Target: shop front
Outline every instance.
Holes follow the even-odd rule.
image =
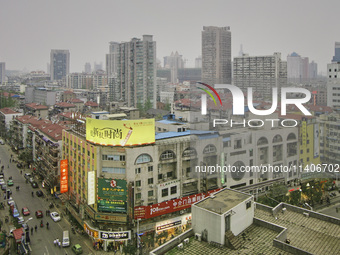
[[[156,235],[156,242],[160,245],[180,234],[187,230],[191,225],[191,213],[187,214],[185,214],[181,216],[169,219],[163,221],[157,222],[155,227]]]
[[[84,229],[87,234],[92,238],[93,243],[93,247],[95,250],[114,251],[118,251],[118,250],[122,252],[123,246],[126,245],[128,240],[131,240],[131,231],[119,231],[115,232],[109,231],[104,231],[96,229],[92,227],[91,227],[89,223],[85,222],[84,225]]]

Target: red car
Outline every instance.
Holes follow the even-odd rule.
[[[22,213],[25,217],[26,216],[30,215],[30,212],[27,207],[23,207],[25,208],[22,208]]]
[[[37,218],[42,218],[43,216],[43,212],[41,210],[37,210],[39,211],[35,211],[37,212],[35,213]]]

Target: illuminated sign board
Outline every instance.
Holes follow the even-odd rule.
[[[155,142],[155,119],[129,120],[102,120],[87,118],[86,121],[86,140],[93,143],[102,145],[113,146],[131,146],[147,144],[151,144]]]
[[[60,193],[64,193],[68,191],[68,160],[66,159],[60,161]]]
[[[96,204],[95,203],[95,171],[92,171],[88,172],[88,205]]]

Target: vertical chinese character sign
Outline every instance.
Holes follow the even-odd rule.
[[[60,161],[60,193],[64,193],[68,191],[68,160],[66,159]]]

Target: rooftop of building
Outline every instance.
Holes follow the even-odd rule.
[[[27,107],[35,110],[48,110],[48,106],[37,103],[29,103],[24,105]]]
[[[4,115],[8,114],[12,114],[21,113],[13,110],[13,109],[5,107],[5,108],[0,109],[0,113],[1,111]]]
[[[71,103],[65,102],[59,102],[61,103],[56,103],[55,106],[62,108],[74,108],[77,106]]]
[[[238,239],[241,244],[241,249],[233,250],[225,246],[221,247],[217,247],[212,245],[207,242],[202,241],[202,242],[196,240],[192,237],[190,240],[189,244],[185,245],[183,250],[176,247],[166,253],[167,255],[178,254],[196,255],[199,254],[212,254],[216,255],[231,254],[231,255],[235,254],[280,254],[282,255],[291,254],[273,246],[273,241],[278,233],[275,231],[258,225],[252,224],[239,235],[234,238]]]
[[[68,100],[70,101],[68,102],[73,103],[85,103],[80,99],[76,98],[72,98]]]
[[[177,125],[183,125],[188,123],[181,122],[176,120],[160,120],[156,122],[159,123],[166,124]]]
[[[91,101],[87,101],[85,104],[85,106],[96,107],[100,106],[95,102]]]
[[[337,254],[340,250],[340,225],[326,220],[332,218],[325,215],[324,220],[317,218],[311,216],[307,217],[303,214],[302,209],[284,204],[283,205],[288,209],[281,213],[281,211],[274,216],[271,211],[262,209],[257,206],[255,212],[255,217],[262,220],[284,227],[288,229],[287,239],[290,239],[290,245],[311,253],[314,254]]]
[[[234,190],[233,190],[226,188],[207,197],[205,199],[195,203],[195,206],[206,209],[206,210],[219,214],[223,214],[227,212],[242,202],[250,199],[253,196]]]
[[[74,92],[70,91],[64,91],[64,94],[74,94]]]

